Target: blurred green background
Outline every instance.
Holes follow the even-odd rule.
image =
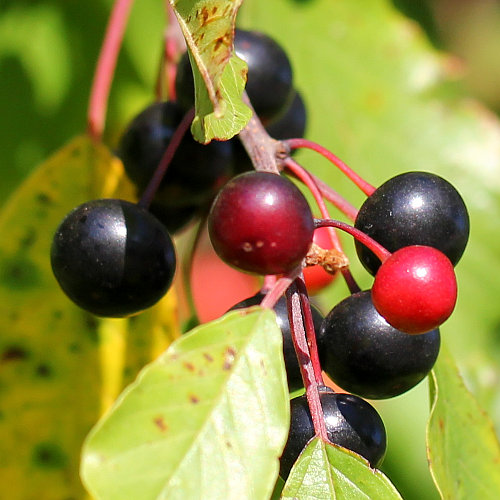
[[[456,317],[442,330],[469,383],[500,429],[499,363],[500,359],[500,328],[498,271],[500,267],[500,246],[498,214],[500,210],[500,130],[496,115],[500,110],[500,2],[492,0],[393,0],[274,0],[245,0],[240,20],[243,25],[263,30],[277,38],[289,51],[295,70],[296,84],[304,94],[310,116],[308,137],[329,147],[375,184],[396,173],[416,168],[440,172],[459,187],[471,207],[473,228],[470,252],[458,270],[462,293]],[[0,137],[0,206],[37,164],[85,129],[87,102],[98,53],[112,4],[112,0],[64,1],[3,0],[0,11],[0,102],[2,130]],[[112,148],[128,119],[154,98],[153,91],[160,59],[165,18],[162,1],[142,0],[134,5],[110,98],[105,140]],[[384,468],[406,499],[437,499],[426,465],[424,435],[428,408],[426,383],[422,384],[408,395],[378,404],[389,430],[389,451]],[[363,198],[344,180],[312,155],[303,154],[300,161],[322,176],[357,205]],[[317,299],[326,311],[347,293],[344,287],[335,286]],[[355,273],[364,286],[369,286],[369,279],[354,262]],[[346,243],[346,252],[352,256],[352,242]]]

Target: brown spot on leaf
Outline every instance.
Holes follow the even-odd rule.
[[[67,464],[68,460],[67,456],[58,444],[48,442],[44,443],[38,443],[34,448],[32,458],[34,464],[42,468],[52,469],[61,468]]]
[[[230,441],[226,441],[225,444],[228,449],[232,449],[232,445]]]
[[[215,52],[219,51],[220,48],[226,44],[226,36],[223,36],[216,39],[215,42],[213,50]]]
[[[443,431],[444,431],[444,421],[443,419],[439,419],[439,422],[438,422],[440,430]]]
[[[184,362],[183,364],[185,368],[189,371],[193,372],[195,371],[195,367],[192,363],[188,362]]]
[[[192,394],[188,396],[190,397],[189,398],[191,402],[191,403],[195,404],[199,403],[200,400],[199,397],[193,394]]]
[[[207,24],[208,24],[208,20],[210,15],[207,8],[205,7],[204,6],[201,10],[201,14],[202,20],[201,25],[204,26]]]
[[[52,369],[49,364],[43,363],[41,363],[36,366],[35,371],[37,377],[44,378],[49,378],[52,374]]]
[[[225,358],[223,366],[223,369],[227,371],[227,370],[231,369],[231,368],[234,363],[235,358],[236,354],[236,350],[232,347],[228,347],[225,352]]]
[[[213,362],[214,358],[208,353],[203,353],[203,355],[208,362]]]
[[[12,361],[21,361],[27,359],[29,356],[29,352],[25,348],[18,346],[9,346],[5,349],[4,349],[0,358],[0,363],[4,363]]]
[[[52,199],[47,193],[41,192],[37,194],[36,198],[39,203],[46,206],[51,204],[52,203]]]
[[[37,234],[34,228],[30,227],[28,228],[27,228],[23,236],[19,241],[20,248],[23,249],[27,249],[29,248],[36,242]]]
[[[153,420],[155,425],[156,425],[161,432],[166,432],[168,429],[168,427],[166,423],[165,422],[163,417],[159,416],[160,417],[157,417]]]

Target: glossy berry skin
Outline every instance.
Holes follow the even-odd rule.
[[[455,266],[459,260],[467,244],[469,233],[469,216],[465,205],[459,193],[451,184],[439,176],[425,172],[409,172],[397,176],[384,183],[364,202],[359,211],[354,226],[367,234],[391,252],[408,245],[423,245],[435,247],[445,254]],[[365,268],[374,276],[380,264],[378,258],[362,244],[356,242],[356,249],[359,257]]]
[[[447,257],[441,252],[432,247],[415,245],[399,249],[383,262],[376,274],[372,289],[372,300],[377,311],[394,327],[404,332],[415,334],[427,332],[441,325],[451,314],[455,306],[457,295],[457,284],[453,266]]]
[[[209,235],[214,249],[221,259],[228,264],[245,271],[262,275],[287,273],[299,265],[306,255],[313,239],[314,223],[310,208],[305,198],[297,187],[285,177],[268,172],[248,172],[235,177],[220,190],[211,208],[208,219]]]
[[[281,46],[270,37],[257,31],[249,31],[238,29],[235,33],[234,48],[236,55],[245,61],[248,66],[248,78],[246,86],[247,93],[256,112],[263,121],[272,119],[285,109],[292,96],[292,70],[290,62],[286,53]]]
[[[326,388],[319,393],[325,418],[326,428],[328,437],[331,442],[355,452],[362,456],[370,462],[371,467],[376,468],[382,463],[386,449],[386,431],[382,420],[377,412],[369,403],[354,395],[348,394],[338,394]],[[291,400],[291,422],[289,436],[280,461],[280,474],[282,478],[286,479],[293,465],[306,445],[315,435],[312,419],[305,394]]]
[[[292,77],[292,69],[289,59],[282,47],[270,37],[260,32],[235,29],[234,49],[236,54],[248,64],[248,75],[246,87],[246,91],[257,114],[263,122],[267,122],[278,117],[286,108],[293,98]],[[194,82],[189,58],[186,52],[181,59],[178,66],[175,85],[177,98],[184,108],[188,109],[194,105]]]
[[[291,330],[288,315],[287,305],[285,297],[281,297],[273,308],[276,314],[277,322],[283,335],[283,348],[285,365],[287,376],[289,391],[292,392],[303,387],[303,383],[299,365],[295,351],[291,335]],[[257,294],[245,300],[240,302],[231,308],[231,310],[244,308],[260,304],[265,295],[261,293]],[[323,321],[323,317],[319,310],[311,304],[311,309],[315,331],[318,333]]]
[[[418,384],[432,368],[437,358],[440,347],[440,333],[438,328],[421,335],[410,335],[394,328],[379,314],[372,303],[370,290],[352,294],[335,306],[325,318],[317,336],[318,350],[323,369],[338,386],[347,391],[369,399],[383,399],[398,396]]]
[[[233,174],[233,159],[232,146],[228,141],[222,142],[214,141],[206,146],[195,141],[188,129],[168,168],[153,202],[152,211],[157,211],[169,230],[173,232],[181,227],[191,219],[202,205],[211,202],[217,191]],[[140,191],[144,190],[152,178],[173,135],[185,113],[175,101],[154,103],[137,115],[128,126],[119,143],[118,155],[123,162],[127,174]]]
[[[51,248],[51,262],[54,275],[67,296],[82,308],[98,316],[123,317],[137,313],[153,305],[164,296],[171,284],[175,272],[176,260],[173,243],[164,226],[151,214],[137,205],[119,199],[101,199],[87,202],[76,208],[65,217],[56,231]]]

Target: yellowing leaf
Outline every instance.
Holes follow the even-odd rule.
[[[89,199],[113,196],[123,185],[122,164],[102,145],[94,144],[85,136],[75,139],[35,170],[6,203],[0,214],[0,413],[0,482],[10,500],[73,498],[85,498],[78,474],[81,445],[88,431],[121,390],[124,384],[134,377],[139,367],[149,360],[176,335],[172,311],[175,304],[173,297],[164,299],[163,303],[140,317],[126,320],[96,318],[73,305],[60,289],[52,274],[50,264],[50,247],[53,234],[62,217],[72,208]]]

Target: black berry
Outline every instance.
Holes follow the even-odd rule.
[[[206,146],[195,141],[188,129],[173,157],[154,200],[158,213],[170,213],[171,222],[167,217],[162,220],[172,232],[189,220],[196,209],[210,201],[219,189],[233,174],[233,163],[232,146],[229,141],[222,142],[214,141]],[[121,138],[117,154],[122,160],[127,174],[140,190],[144,189],[151,180],[174,133],[185,113],[175,101],[154,103],[134,118]]]
[[[459,260],[467,244],[469,232],[469,219],[467,210],[461,196],[451,184],[437,175],[424,172],[409,172],[397,176],[382,184],[363,204],[356,218],[355,227],[367,234],[391,252],[405,246],[416,245],[425,245],[435,247],[446,255],[455,266]],[[375,274],[381,263],[376,256],[362,244],[356,242],[356,249],[359,257],[364,266],[370,273]]]
[[[284,358],[289,390],[291,392],[303,387],[303,383],[299,365],[293,344],[290,325],[288,315],[287,305],[285,297],[281,297],[276,304],[274,308],[279,326],[283,335],[283,346]],[[261,293],[257,294],[240,302],[231,308],[231,310],[244,308],[260,304],[265,295]],[[318,333],[323,321],[323,316],[317,308],[311,305],[311,310],[316,333]]]
[[[57,229],[51,249],[51,263],[54,274],[61,287],[71,300],[84,309],[99,316],[122,317],[137,313],[155,304],[167,292],[174,276],[176,261],[173,243],[164,226],[151,214],[137,205],[119,199],[103,199],[84,203],[68,214]]]
[[[290,62],[286,53],[282,47],[270,37],[257,31],[249,31],[238,29],[235,33],[234,47],[236,55],[245,61],[248,66],[248,78],[246,86],[246,91],[257,114],[264,121],[270,120],[279,115],[286,107],[292,97],[292,70]]]
[[[378,313],[373,304],[370,291],[364,291],[349,296],[333,308],[325,318],[317,336],[318,348],[322,367],[335,383],[345,390],[369,399],[391,398],[407,391],[420,382],[432,368],[438,356],[440,345],[440,334],[438,329],[419,335],[410,335],[394,328]]]
[[[369,403],[354,395],[348,394],[337,394],[325,388],[320,393],[320,398],[324,414],[328,439],[333,443],[355,452],[364,457],[374,468],[379,466],[384,458],[386,447],[386,433],[384,425],[378,413]],[[286,478],[299,455],[307,444],[315,435],[312,419],[305,394],[291,400],[291,421],[288,439],[280,461],[280,474],[282,478]]]
[[[214,201],[208,217],[208,230],[213,247],[220,258],[230,265],[245,271],[260,274],[276,274],[287,273],[299,265],[306,255],[312,242],[314,227],[314,221],[307,201],[298,188],[286,178],[272,173],[260,172],[248,172],[235,177],[222,188]]]

